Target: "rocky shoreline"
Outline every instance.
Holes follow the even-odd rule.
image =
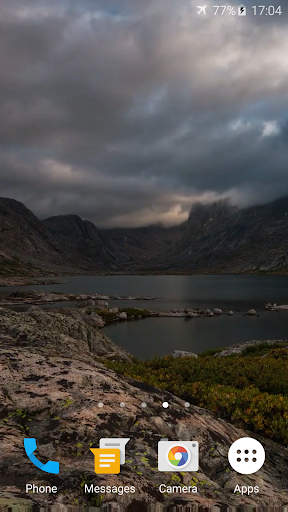
[[[288,340],[267,340],[263,341],[259,340],[253,340],[241,343],[240,343],[230,346],[226,349],[222,351],[217,353],[214,357],[221,357],[235,355],[241,355],[247,348],[254,347],[265,344],[266,345],[272,345],[272,346],[276,344],[283,345],[283,348],[288,348]]]
[[[116,307],[109,307],[108,301],[158,301],[160,297],[109,295],[97,294],[78,294],[72,293],[46,292],[38,290],[24,290],[26,289],[0,296],[0,307],[7,306],[7,307],[36,305],[39,306],[48,304],[53,305],[53,304],[70,302],[72,306],[80,307],[81,308],[86,307],[91,314],[96,310],[103,317],[106,322],[130,320],[139,319],[145,317],[159,317],[182,318],[190,319],[207,317],[212,318],[215,316],[227,315],[232,317],[235,311],[229,310],[223,310],[219,308],[209,309],[194,308],[178,309],[173,309],[162,311],[148,309],[144,309],[134,307],[135,314],[128,314]],[[250,316],[259,316],[254,308],[240,314]]]
[[[19,313],[0,307],[0,424],[1,446],[0,471],[1,478],[0,505],[69,507],[115,505],[115,495],[85,495],[83,491],[84,482],[95,485],[135,485],[136,493],[117,496],[117,506],[143,507],[143,502],[160,510],[173,505],[192,505],[196,507],[232,506],[281,507],[288,505],[287,485],[288,453],[286,448],[261,436],[253,434],[265,447],[267,458],[265,465],[258,473],[241,477],[242,485],[259,486],[261,493],[250,495],[233,494],[240,477],[230,469],[227,456],[229,446],[237,439],[251,434],[192,404],[188,409],[183,401],[169,393],[118,374],[105,367],[105,360],[129,362],[133,357],[110,341],[98,328],[99,319],[86,313],[84,308],[75,308],[47,310],[32,306],[25,312]],[[200,447],[200,468],[198,474],[180,473],[162,473],[157,471],[157,442],[164,437],[171,439],[196,439]],[[126,449],[126,462],[119,477],[111,475],[95,475],[93,458],[90,451],[90,446],[99,447],[99,437],[124,437],[131,437]],[[44,475],[26,458],[23,447],[23,435],[37,438],[39,456],[59,461],[61,469],[59,475]],[[198,491],[196,495],[181,494],[173,495],[159,493],[159,484],[174,485],[191,485],[191,478]],[[43,482],[59,487],[56,495],[35,494],[27,495],[24,491],[26,483],[31,482],[43,486]],[[169,409],[163,409],[162,401],[169,401]],[[145,409],[140,405],[146,403]]]
[[[51,292],[51,293],[38,290],[20,290],[7,295],[0,296],[0,306],[27,305],[38,305],[51,304],[61,302],[74,302],[80,305],[93,305],[108,306],[108,303],[102,301],[112,300],[117,301],[149,301],[156,300],[156,297],[132,296],[107,295],[99,294],[83,294],[67,293]]]
[[[265,305],[265,309],[269,311],[288,311],[288,305],[277,305],[275,302],[273,305],[270,303],[269,303]]]
[[[0,277],[0,287],[10,287],[44,285],[65,284],[68,282],[66,281],[61,280],[46,278],[39,278],[17,277]]]

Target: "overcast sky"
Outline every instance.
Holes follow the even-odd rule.
[[[40,218],[61,214],[74,213],[92,221],[99,227],[140,226],[158,222],[168,225],[177,224],[186,219],[194,201],[206,202],[226,197],[240,206],[264,202],[288,193],[288,23],[288,6],[282,5],[283,16],[253,16],[251,9],[246,17],[213,15],[215,1],[206,0],[207,17],[197,15],[197,6],[202,1],[174,0],[0,0],[0,195],[21,200]],[[265,5],[280,5],[272,0]]]

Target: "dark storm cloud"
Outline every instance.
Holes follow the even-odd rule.
[[[195,2],[167,0],[85,0],[81,2],[60,0],[2,0],[0,7],[0,175],[1,195],[18,198],[41,217],[57,214],[76,213],[95,222],[97,226],[140,225],[156,222],[171,224],[184,221],[194,200],[209,201],[225,197],[240,205],[266,201],[288,192],[287,111],[288,46],[287,13],[283,8],[283,15],[259,19],[250,13],[245,19],[229,16],[213,16],[212,0],[205,20],[197,16]]]

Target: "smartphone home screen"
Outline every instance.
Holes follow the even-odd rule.
[[[287,6],[271,0],[260,6],[249,0],[244,4],[189,0],[2,0],[0,7],[0,497],[0,510],[77,509],[144,511],[288,507],[288,163],[287,140],[288,29]]]

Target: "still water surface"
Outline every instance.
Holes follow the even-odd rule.
[[[127,305],[158,310],[191,308],[195,307],[212,309],[218,307],[224,310],[233,310],[236,314],[232,317],[224,316],[212,318],[199,318],[188,320],[181,318],[155,318],[109,326],[104,331],[113,341],[141,359],[146,359],[171,353],[175,349],[186,350],[199,353],[204,350],[221,346],[225,347],[236,343],[254,339],[288,339],[288,312],[274,313],[265,311],[265,303],[270,302],[281,304],[288,304],[288,276],[250,276],[92,276],[63,278],[66,284],[31,286],[25,288],[72,293],[144,296],[156,296],[161,298],[155,301],[120,302],[122,307]],[[259,316],[250,318],[242,314],[251,308],[255,308]],[[0,294],[9,293],[18,289],[17,287],[0,288]],[[120,306],[119,302],[109,301],[110,305]]]

